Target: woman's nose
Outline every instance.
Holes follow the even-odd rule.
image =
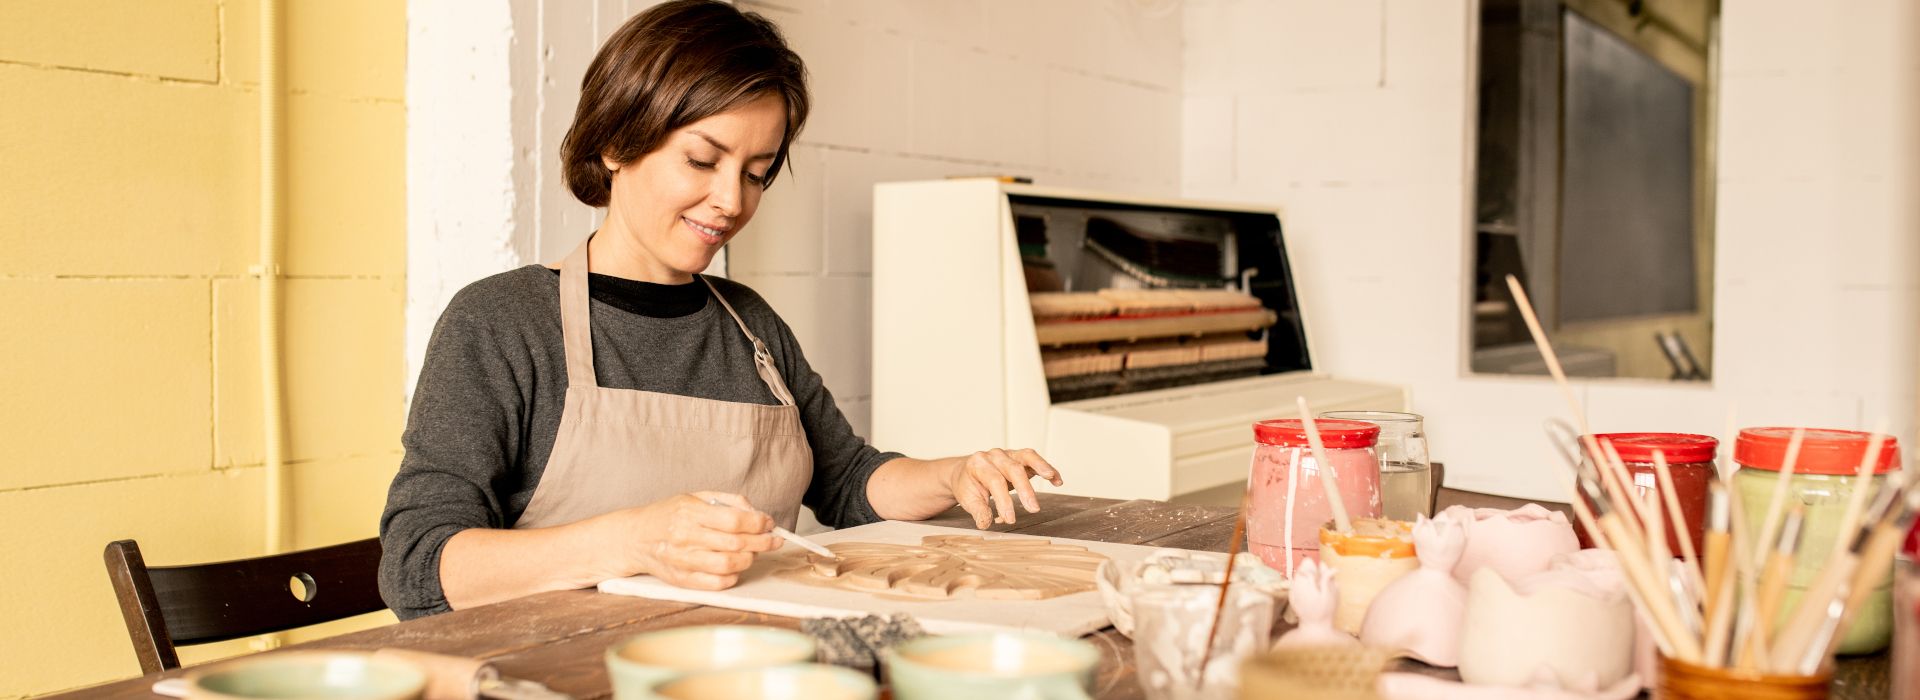
[[[729,178],[716,178],[717,182],[710,193],[708,200],[715,213],[729,218],[737,216],[740,212],[741,192],[741,187],[738,182],[731,182]]]

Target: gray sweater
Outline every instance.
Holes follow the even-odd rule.
[[[431,338],[402,440],[405,454],[380,523],[383,555],[378,577],[383,598],[402,620],[449,610],[439,579],[440,554],[448,537],[467,528],[509,528],[520,518],[538,485],[557,433],[568,382],[558,297],[558,274],[534,264],[477,281],[456,294],[443,313]],[[752,346],[723,307],[709,298],[691,314],[673,317],[641,315],[651,304],[607,297],[622,291],[596,277],[590,285],[594,364],[600,386],[763,404],[779,403],[753,369]],[[814,461],[814,475],[802,500],[826,526],[843,527],[879,521],[864,493],[868,477],[883,463],[900,455],[879,452],[855,434],[819,377],[809,366],[789,328],[758,294],[734,281],[710,278],[755,334],[766,343],[799,408]]]

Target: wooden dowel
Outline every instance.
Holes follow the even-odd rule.
[[[1310,448],[1316,461],[1318,475],[1325,490],[1331,512],[1339,532],[1344,533],[1352,533],[1353,527],[1333,474],[1333,464],[1327,459],[1319,431],[1312,413],[1304,396],[1296,396],[1296,402],[1308,439]]]
[[[1786,495],[1795,471],[1797,460],[1804,438],[1805,428],[1795,428],[1790,438],[1782,467],[1776,479],[1758,539],[1754,544],[1753,561],[1764,561],[1766,557],[1766,549],[1773,546],[1781,518],[1784,514],[1787,500]]]
[[[1702,571],[1701,564],[1692,540],[1692,525],[1686,518],[1677,495],[1677,490],[1670,468],[1662,451],[1655,449],[1653,455],[1657,480],[1661,494],[1667,508],[1668,518],[1686,566],[1687,576],[1696,589],[1706,596],[1708,588]]]
[[[1614,545],[1630,584],[1637,588],[1642,599],[1642,609],[1647,611],[1662,635],[1669,641],[1675,657],[1689,663],[1700,664],[1701,650],[1697,638],[1687,634],[1670,597],[1660,581],[1647,566],[1646,554],[1639,542],[1627,534],[1620,521],[1619,512],[1600,515],[1599,524]]]
[[[1885,422],[1883,418],[1870,434],[1868,447],[1863,453],[1842,519],[1831,551],[1837,554],[1851,546],[1854,534],[1860,530],[1860,515],[1866,504],[1868,494],[1873,490],[1871,480],[1873,471],[1886,441],[1884,434]]]

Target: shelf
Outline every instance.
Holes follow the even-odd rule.
[[[1252,331],[1266,328],[1276,323],[1277,315],[1269,309],[1167,316],[1054,322],[1035,324],[1037,343],[1042,346],[1053,346],[1114,341],[1128,341],[1146,338],[1174,337],[1238,331]]]

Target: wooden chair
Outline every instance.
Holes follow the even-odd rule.
[[[119,605],[144,674],[180,667],[175,645],[203,644],[275,632],[386,609],[377,587],[377,571],[382,549],[377,538],[257,558],[185,566],[147,567],[135,540],[120,540],[106,546],[105,559]]]

